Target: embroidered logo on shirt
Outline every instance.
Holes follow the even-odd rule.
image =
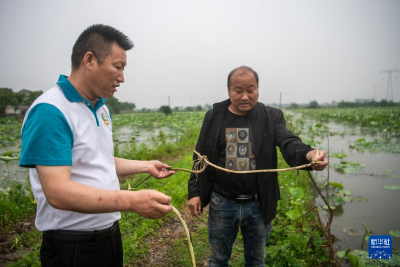
[[[101,116],[103,120],[106,125],[109,125],[109,121],[105,114],[103,113],[102,112]]]

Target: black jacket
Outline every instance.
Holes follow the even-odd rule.
[[[257,169],[277,169],[277,156],[276,147],[279,147],[286,162],[291,166],[296,166],[309,163],[305,157],[306,153],[314,149],[305,144],[296,136],[287,130],[285,120],[281,110],[266,106],[258,102],[247,114],[249,125],[251,130],[257,163]],[[202,155],[206,155],[209,161],[213,163],[217,163],[218,153],[218,135],[230,103],[229,99],[222,102],[214,104],[212,109],[206,113],[197,143],[196,150]],[[273,173],[257,173],[259,188],[260,201],[263,208],[265,224],[270,222],[276,217],[277,202],[280,198],[280,192],[277,177],[277,172]],[[191,174],[188,184],[188,199],[198,196],[200,196],[202,209],[209,204],[213,181],[213,167],[208,166],[205,172],[198,174],[197,178],[195,174]],[[197,155],[194,153],[193,159],[197,160]]]

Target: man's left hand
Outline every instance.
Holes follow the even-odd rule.
[[[312,165],[312,167],[314,170],[321,171],[325,169],[325,168],[328,164],[328,157],[327,157],[325,152],[321,150],[312,150],[307,153],[306,157],[309,162],[316,162],[321,161],[321,163],[316,163]]]
[[[171,166],[165,164],[159,161],[154,160],[152,161],[148,161],[148,170],[147,172],[156,178],[160,179],[162,178],[166,178],[176,173],[176,171],[172,171],[170,170]]]

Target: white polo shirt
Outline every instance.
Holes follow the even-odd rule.
[[[30,168],[29,172],[32,188],[37,204],[37,212],[35,224],[38,230],[42,231],[51,230],[99,230],[109,227],[122,216],[118,212],[95,214],[87,214],[57,209],[49,204],[43,192],[36,170],[34,165],[57,166],[72,166],[71,180],[101,189],[114,190],[120,190],[114,159],[114,150],[112,136],[112,122],[108,108],[104,104],[104,99],[99,98],[95,107],[81,96],[68,80],[66,76],[60,75],[57,85],[40,96],[32,105],[26,114],[22,128],[22,140],[20,166]]]

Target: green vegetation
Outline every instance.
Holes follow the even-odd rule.
[[[302,119],[307,118],[322,124],[327,123],[331,120],[335,122],[351,125],[358,125],[373,133],[382,132],[387,140],[400,137],[400,106],[393,107],[387,107],[365,108],[366,107],[341,109],[337,108],[309,109],[301,109],[293,111],[302,115]]]
[[[0,117],[0,148],[4,147],[8,147],[20,144],[21,140],[21,133],[22,119],[21,119],[14,117]]]
[[[112,97],[107,99],[106,104],[112,114],[119,114],[124,112],[129,113],[133,111],[135,109],[136,105],[133,103],[125,102],[121,102],[116,98],[114,96]]]
[[[160,107],[159,110],[161,112],[165,114],[166,115],[168,115],[172,113],[172,111],[170,107],[165,105],[164,105]]]
[[[316,192],[306,171],[291,171],[278,174],[281,191],[281,199],[278,205],[278,212],[266,251],[267,257],[267,264],[273,262],[275,266],[313,266],[328,259],[327,242],[318,218],[318,212],[323,213],[325,209],[315,207]],[[205,111],[200,112],[174,112],[168,116],[161,113],[139,113],[114,115],[112,119],[115,142],[115,156],[142,160],[159,159],[174,167],[190,169],[192,165],[192,155]],[[359,108],[351,109],[317,109],[295,110],[303,117],[294,121],[294,115],[287,115],[287,124],[291,131],[299,135],[306,132],[308,140],[303,140],[314,146],[319,144],[318,137],[339,133],[332,133],[327,125],[330,120],[362,126],[369,131],[382,132],[384,136],[376,139],[398,143],[400,108],[396,107],[372,109]],[[0,191],[0,225],[3,232],[13,233],[13,238],[9,249],[20,250],[29,247],[32,251],[10,266],[39,266],[40,232],[34,231],[18,234],[13,231],[19,222],[34,215],[35,205],[28,183],[22,184],[9,181],[5,189]],[[160,235],[165,227],[177,220],[173,213],[160,220],[151,220],[143,218],[134,213],[124,212],[120,221],[124,250],[124,263],[130,266],[144,266],[149,265],[152,244],[165,241]],[[172,196],[174,206],[182,212],[186,205],[188,172],[179,172],[168,179],[148,178],[134,190],[155,189]],[[162,260],[164,266],[192,266],[186,239],[182,228],[178,238],[170,241],[167,251]],[[209,256],[209,251],[206,220],[207,214],[204,214],[199,223],[196,219],[186,219],[188,226],[194,229],[191,233],[197,262],[206,262]],[[324,194],[329,187],[329,200],[331,209],[350,201],[366,201],[367,199],[359,196],[355,197],[339,183],[330,182],[319,187]],[[13,118],[1,118],[0,135],[0,146],[19,146],[21,121]],[[239,233],[232,256],[232,266],[243,266],[243,253],[242,238]],[[121,189],[127,189],[129,184],[133,186],[145,178],[145,174],[122,178]],[[331,154],[342,162],[337,166],[346,173],[353,163],[344,160],[347,156],[344,152]],[[374,141],[359,140],[354,144],[354,149],[368,149]],[[278,169],[287,167],[279,152]],[[120,138],[121,129],[129,129],[127,139]],[[309,117],[316,123],[306,127],[305,121]],[[398,235],[398,231],[393,229],[393,236]],[[357,255],[358,251],[348,252]],[[396,179],[396,173],[391,176]],[[399,190],[391,187],[387,189]]]

